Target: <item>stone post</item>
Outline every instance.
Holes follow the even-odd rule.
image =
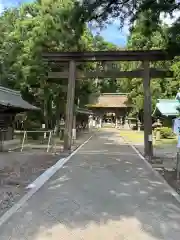
[[[118,128],[118,118],[116,116],[115,128]]]
[[[102,117],[100,115],[99,122],[99,128],[102,128]]]
[[[121,116],[120,118],[120,126],[122,129],[123,125],[123,120]]]
[[[138,131],[142,130],[141,129],[141,124],[140,120],[138,120],[137,127],[138,127]]]
[[[95,128],[98,128],[99,126],[98,121],[98,117],[96,117],[95,120]]]
[[[76,140],[76,115],[74,115],[73,122],[72,135],[72,139],[73,141]]]
[[[127,117],[125,120],[125,123],[124,128],[128,130],[129,129],[130,129]]]
[[[93,117],[92,123],[94,128],[96,127],[96,121]]]
[[[90,130],[93,126],[93,116],[91,115],[89,115],[88,124]]]

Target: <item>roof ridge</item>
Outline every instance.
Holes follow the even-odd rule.
[[[0,91],[1,91],[9,93],[16,95],[21,96],[20,91],[15,90],[11,89],[1,86],[0,87]]]
[[[158,101],[165,101],[178,102],[178,100],[176,99],[158,99]]]

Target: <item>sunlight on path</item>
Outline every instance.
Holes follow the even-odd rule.
[[[73,230],[69,228],[62,224],[59,224],[55,226],[50,230],[47,231],[42,229],[42,231],[38,233],[34,240],[49,240],[51,236],[52,240],[62,239],[75,240],[101,240],[99,239],[107,240],[112,240],[110,239],[119,240],[153,240],[158,239],[151,236],[144,232],[143,231],[141,227],[141,223],[134,217],[132,218],[126,218],[115,221],[109,220],[107,223],[103,224],[103,222],[99,224],[91,223],[89,223],[86,227],[82,228],[77,228]]]

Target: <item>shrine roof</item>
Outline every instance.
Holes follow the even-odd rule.
[[[178,108],[180,108],[180,102],[176,99],[158,99],[158,104],[157,102],[156,107],[153,113],[153,115],[156,115],[159,111],[162,115],[167,116],[175,116],[179,115],[179,111]]]
[[[76,109],[76,113],[84,114],[89,115],[93,115],[93,112],[90,110],[86,108],[81,108],[77,107]]]
[[[96,95],[92,95],[89,100],[89,105],[88,103],[87,107],[92,108],[125,108],[129,107],[128,101],[128,97],[126,93],[102,93],[104,94]]]
[[[0,105],[7,107],[18,108],[28,110],[37,110],[38,108],[34,106],[23,100],[19,91],[15,91],[4,87],[0,86]]]

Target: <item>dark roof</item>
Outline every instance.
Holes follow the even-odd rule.
[[[105,93],[98,96],[91,96],[88,104],[87,107],[92,108],[125,108],[129,107],[128,102],[128,97],[126,93]]]
[[[93,112],[90,110],[86,108],[81,108],[77,107],[76,109],[76,113],[79,113],[89,115],[93,115]]]
[[[16,91],[6,88],[0,86],[0,105],[6,106],[8,107],[19,108],[29,110],[37,110],[38,108],[34,106],[23,100],[19,91]]]

